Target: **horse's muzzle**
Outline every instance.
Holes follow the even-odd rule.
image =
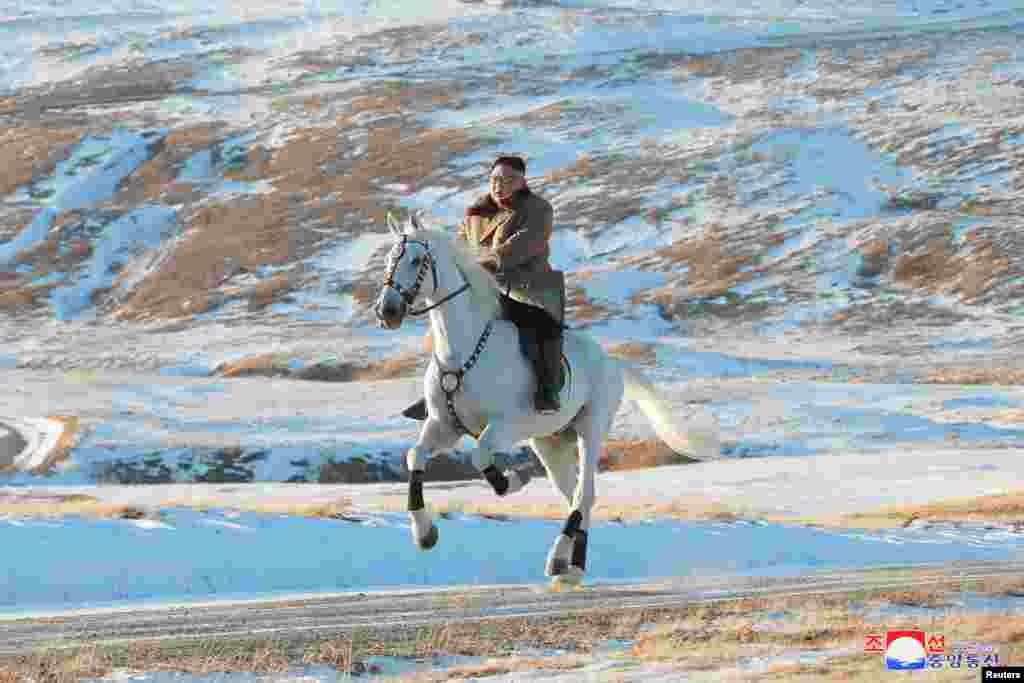
[[[399,328],[401,325],[405,316],[405,307],[401,305],[385,304],[381,301],[375,309],[375,313],[380,327],[385,329],[392,330]]]

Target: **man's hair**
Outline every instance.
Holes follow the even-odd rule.
[[[524,160],[518,156],[505,155],[497,157],[497,158],[492,165],[491,170],[492,172],[498,165],[506,165],[516,170],[525,176],[526,170],[526,164]]]

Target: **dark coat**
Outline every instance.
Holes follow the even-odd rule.
[[[550,203],[531,191],[525,190],[516,194],[509,209],[500,209],[488,195],[483,195],[467,209],[465,220],[460,228],[459,237],[469,242],[493,250],[497,264],[495,275],[509,297],[518,301],[544,309],[558,322],[563,322],[565,302],[564,274],[551,268],[549,243],[553,228],[553,209]]]

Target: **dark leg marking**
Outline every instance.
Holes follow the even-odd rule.
[[[497,495],[502,496],[507,492],[509,486],[509,482],[505,475],[498,470],[493,464],[481,471],[494,490]]]
[[[408,510],[413,511],[422,510],[425,506],[423,496],[423,480],[425,473],[423,470],[413,470],[410,474],[410,480],[408,500]]]
[[[571,557],[571,565],[583,570],[585,569],[586,560],[587,538],[587,532],[581,529],[582,519],[582,513],[578,510],[574,510],[568,517],[562,531],[562,534],[573,541],[573,549]]]
[[[435,525],[431,524],[431,528],[426,537],[422,539],[418,539],[418,544],[421,549],[426,550],[432,549],[436,544],[439,538],[439,534]]]
[[[570,538],[574,538],[576,534],[581,532],[582,515],[579,510],[574,510],[569,515],[563,528],[562,533]]]
[[[580,530],[576,532],[571,560],[571,564],[585,571],[587,546],[587,531]]]
[[[568,562],[562,558],[554,558],[551,563],[549,573],[553,576],[563,575],[568,573]]]

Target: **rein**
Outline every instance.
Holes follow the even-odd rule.
[[[407,315],[414,316],[423,315],[449,301],[470,288],[469,282],[464,280],[463,286],[431,305],[417,310],[412,309],[412,305],[418,296],[425,276],[428,263],[431,269],[435,292],[439,286],[435,261],[428,242],[417,240],[411,240],[404,233],[397,247],[398,251],[396,256],[393,252],[389,259],[390,263],[385,276],[384,285],[395,289],[408,307]],[[441,361],[433,351],[434,360],[441,372],[439,379],[440,387],[445,394],[449,416],[457,429],[478,439],[480,435],[467,428],[456,412],[454,404],[454,395],[461,389],[464,376],[477,363],[491,333],[494,321],[490,320],[486,325],[473,352],[461,368],[454,370],[444,370]],[[414,285],[408,289],[404,288],[393,279],[398,264],[405,253],[407,243],[421,244],[427,255],[425,261],[419,265]]]

